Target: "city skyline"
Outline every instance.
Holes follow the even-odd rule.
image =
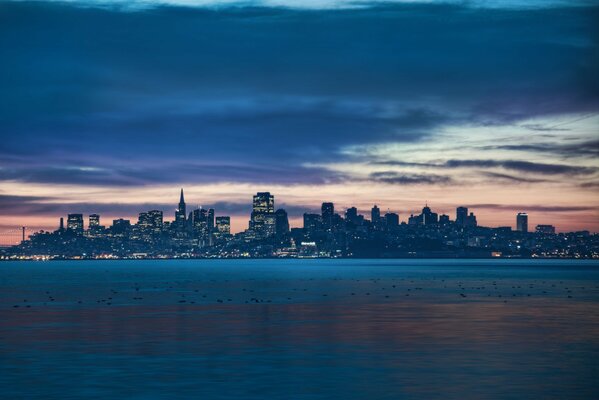
[[[291,226],[288,212],[278,204],[272,192],[256,192],[250,200],[251,209],[245,229],[239,232],[231,231],[231,217],[214,208],[188,207],[182,187],[177,205],[170,218],[163,210],[153,209],[139,212],[136,220],[117,218],[110,221],[95,213],[86,216],[81,213],[68,213],[66,219],[62,216],[56,229],[34,232],[27,237],[25,226],[21,231],[22,239],[19,243],[0,252],[0,259],[114,259],[147,258],[407,258],[422,257],[445,258],[487,258],[491,257],[524,258],[597,258],[597,242],[599,235],[587,231],[557,232],[555,226],[547,222],[533,226],[526,212],[517,212],[515,229],[511,226],[488,227],[480,224],[474,211],[465,206],[456,207],[453,217],[432,208],[426,203],[420,212],[411,214],[403,219],[396,213],[382,211],[375,203],[368,212],[362,212],[354,206],[340,210],[333,202],[323,201],[318,212],[303,209],[302,226]]]
[[[275,203],[275,196],[270,192],[258,192],[251,196],[254,200],[248,203],[248,208],[252,211],[245,215],[237,215],[239,229],[234,229],[230,215],[225,215],[222,211],[211,205],[188,206],[185,200],[184,188],[181,188],[178,206],[174,210],[172,214],[168,212],[169,208],[163,209],[159,208],[139,210],[133,217],[123,216],[107,216],[96,213],[69,212],[65,215],[59,217],[59,229],[68,229],[68,223],[63,225],[63,220],[68,221],[67,217],[73,215],[81,216],[81,230],[88,230],[98,226],[111,226],[105,221],[125,220],[133,223],[138,222],[149,213],[160,212],[160,222],[175,224],[197,218],[198,212],[210,212],[213,220],[226,217],[230,227],[229,233],[233,234],[240,233],[260,225],[262,221],[255,217],[256,211],[268,213],[274,216],[280,209],[288,214],[284,204]],[[409,224],[411,218],[418,215],[425,209],[432,209],[427,201],[418,209],[403,214],[391,208],[383,209],[375,202],[371,204],[370,208],[359,208],[354,206],[340,207],[335,201],[322,201],[319,207],[306,208],[302,210],[298,207],[294,207],[295,212],[302,214],[288,219],[289,223],[288,228],[305,228],[306,224],[305,215],[318,215],[321,219],[330,218],[335,214],[347,216],[348,212],[352,212],[357,216],[361,216],[373,223],[375,216],[370,216],[375,208],[379,218],[383,218],[388,214],[393,214],[397,216],[398,224]],[[509,227],[516,231],[534,231],[534,226],[553,226],[550,220],[535,223],[536,219],[529,219],[528,212],[520,211],[513,215],[513,224],[493,226],[482,224],[478,217],[474,215],[472,206],[462,205],[450,211],[436,209],[435,218],[442,216],[448,217],[450,221],[465,225],[469,216],[474,218],[474,225],[493,227]],[[519,223],[521,216],[525,221],[526,228],[522,229]],[[261,196],[267,196],[270,200],[262,200]],[[555,232],[565,232],[555,227]],[[52,231],[56,226],[48,230]]]
[[[0,58],[12,61],[0,67],[0,230],[24,226],[42,229],[55,229],[57,216],[73,212],[134,219],[139,210],[172,208],[172,188],[184,186],[189,199],[230,214],[234,233],[246,227],[249,195],[268,190],[282,199],[293,226],[300,226],[302,210],[316,211],[324,198],[343,208],[354,206],[366,211],[374,202],[405,217],[420,210],[426,202],[444,214],[463,204],[477,210],[479,222],[487,226],[514,226],[517,212],[528,212],[531,226],[551,222],[560,231],[599,230],[599,92],[596,24],[599,4],[584,0],[560,1],[428,1],[354,2],[341,0],[232,2],[168,0],[160,1],[78,0],[70,1],[9,1],[0,3]]]

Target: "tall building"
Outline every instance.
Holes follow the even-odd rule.
[[[472,212],[470,212],[470,213],[466,218],[465,226],[470,227],[476,227],[477,225],[477,220],[475,214]]]
[[[321,219],[321,215],[317,214],[308,213],[304,213],[303,216],[303,221],[304,229],[306,233],[311,234],[321,229],[322,223]]]
[[[376,205],[374,205],[371,210],[371,222],[376,226],[378,226],[380,224],[381,216],[379,207]]]
[[[427,204],[423,209],[421,215],[421,223],[425,225],[437,224],[438,222],[438,214],[431,211],[430,206],[429,208]]]
[[[524,232],[524,233],[528,232],[528,215],[529,214],[521,212],[517,214],[516,223],[516,230],[520,232]]]
[[[444,214],[443,214],[439,216],[439,224],[441,225],[445,225],[449,224],[450,220],[448,215]]]
[[[215,230],[215,210],[211,208],[209,210],[208,208],[207,218],[207,222],[209,231],[212,232]]]
[[[253,198],[253,207],[250,222],[250,229],[255,232],[256,236],[259,238],[265,238],[275,234],[275,230],[276,218],[274,212],[274,196],[269,193],[271,192],[258,192]]]
[[[265,213],[274,213],[274,195],[271,195],[270,192],[259,192],[253,196],[253,212],[256,213],[262,212]]]
[[[334,214],[335,216],[334,207],[334,203],[330,202],[323,202],[321,208],[321,215],[323,228],[326,230],[330,230],[333,226]]]
[[[81,214],[68,214],[67,221],[67,230],[77,234],[82,234],[83,232],[83,215]]]
[[[465,226],[466,224],[467,219],[468,215],[468,209],[469,208],[461,206],[463,207],[457,207],[456,212],[456,219],[455,221],[456,225],[461,226]]]
[[[89,217],[88,229],[91,230],[96,230],[100,228],[100,215],[96,214],[90,214]]]
[[[395,213],[390,213],[390,212],[385,214],[385,224],[387,228],[387,229],[392,230],[398,227],[399,225],[399,215]]]
[[[113,223],[111,228],[110,229],[111,233],[116,236],[123,236],[128,234],[131,229],[131,224],[129,220],[126,220],[121,218],[119,219],[113,220]]]
[[[192,211],[191,224],[193,233],[195,238],[200,246],[204,246],[209,244],[210,240],[211,230],[209,224],[209,210],[201,208]]]
[[[275,233],[277,237],[281,237],[286,235],[289,231],[289,223],[288,216],[287,212],[283,209],[278,209],[275,213]]]
[[[148,218],[150,222],[151,228],[154,232],[155,233],[160,233],[163,229],[164,222],[163,219],[163,212],[159,210],[151,210],[147,212]]]
[[[148,229],[151,225],[147,212],[142,212],[138,214],[138,219],[137,226],[143,230]]]
[[[221,237],[230,235],[231,231],[230,230],[230,217],[228,216],[219,216],[215,218],[216,222],[216,233],[217,237]]]
[[[181,230],[182,229],[183,229],[185,225],[186,219],[186,204],[184,200],[184,194],[183,189],[181,189],[180,196],[180,200],[176,211],[175,212],[175,222]]]
[[[353,222],[357,219],[358,211],[356,207],[351,207],[347,209],[345,213],[345,219],[349,222]]]

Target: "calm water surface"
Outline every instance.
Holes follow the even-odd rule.
[[[187,398],[222,399],[336,399],[475,399],[571,398],[590,399],[599,397],[599,263],[578,261],[504,260],[179,260],[175,261],[99,261],[28,263],[0,263],[0,397],[8,399],[164,399]]]

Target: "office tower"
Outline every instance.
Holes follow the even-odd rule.
[[[276,218],[274,212],[274,196],[267,192],[258,192],[253,198],[253,207],[250,222],[250,229],[253,230],[258,238],[265,238],[274,235],[275,233]]]
[[[208,208],[207,220],[208,228],[210,232],[213,232],[215,229],[215,213],[214,209],[210,208],[209,210]]]
[[[67,223],[67,229],[72,232],[78,234],[82,234],[83,232],[83,215],[81,214],[68,214]]]
[[[100,228],[100,215],[96,214],[90,214],[89,217],[88,229],[91,230],[96,230]]]
[[[335,213],[334,212],[334,203],[330,202],[323,202],[321,208],[321,214],[323,229],[328,230],[332,229],[333,225],[333,221]]]
[[[199,208],[192,211],[192,215],[191,220],[192,230],[194,234],[195,238],[199,240],[199,244],[202,245],[207,244],[210,232],[209,225],[209,211],[203,208]]]
[[[304,213],[303,218],[304,229],[306,233],[311,234],[321,229],[321,215],[317,214],[308,213]]]
[[[163,229],[164,222],[163,221],[163,212],[159,210],[152,210],[147,212],[147,217],[149,221],[151,229],[154,233],[160,233]]]
[[[520,232],[524,232],[524,233],[528,232],[528,215],[529,214],[521,212],[517,214],[516,226],[516,230]]]
[[[470,212],[466,219],[465,226],[470,227],[476,227],[477,225],[477,221],[476,217],[473,212]]]
[[[259,192],[253,196],[253,212],[257,213],[261,212],[266,213],[274,213],[274,195],[271,195],[270,192]]]
[[[120,218],[122,219],[119,219],[113,220],[112,228],[111,226],[110,230],[113,235],[119,236],[123,236],[129,233],[131,229],[131,224],[129,220],[127,220]]]
[[[449,224],[450,220],[448,215],[444,214],[443,214],[439,216],[439,224],[441,225],[445,225]]]
[[[275,213],[275,233],[277,237],[282,237],[289,233],[289,225],[288,216],[287,212],[283,209],[278,209]]]
[[[438,222],[438,214],[431,211],[430,206],[429,208],[427,204],[422,210],[421,217],[421,223],[425,225],[430,225],[439,223]]]
[[[346,210],[345,215],[346,222],[353,224],[357,224],[358,220],[358,211],[356,207],[351,207]]]
[[[138,214],[138,220],[133,230],[132,234],[132,238],[137,239],[141,239],[145,241],[152,241],[153,234],[154,232],[152,228],[152,220],[148,212],[142,212]]]
[[[215,218],[216,222],[216,231],[217,237],[221,237],[230,235],[230,217],[228,216],[219,216]]]
[[[469,208],[461,206],[463,207],[457,207],[456,212],[456,219],[455,221],[456,225],[461,226],[465,226],[468,214],[468,209]]]
[[[147,212],[142,212],[138,214],[138,217],[137,226],[143,229],[148,229],[151,225]]]
[[[64,219],[62,216],[60,219],[59,227],[59,231],[62,232],[63,232],[65,228],[64,227]]]
[[[180,229],[184,229],[186,220],[186,205],[184,200],[184,196],[183,189],[181,189],[180,196],[180,200],[178,206],[178,207],[175,213],[175,222],[179,228]]]
[[[385,224],[387,228],[387,229],[392,230],[398,227],[399,225],[399,215],[395,213],[386,213],[384,217],[385,217]]]
[[[556,231],[554,226],[552,225],[546,225],[540,224],[542,225],[537,225],[535,231],[540,234],[555,234]]]
[[[345,225],[344,220],[339,214],[335,213],[332,218],[332,223],[331,230],[337,231],[341,231],[343,230]]]
[[[381,218],[380,211],[380,210],[377,205],[374,205],[371,210],[371,223],[372,221],[373,225],[378,226],[380,223]]]

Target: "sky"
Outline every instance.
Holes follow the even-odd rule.
[[[247,228],[253,193],[261,190],[275,194],[275,206],[287,209],[293,226],[300,226],[304,211],[318,211],[322,201],[334,201],[339,212],[353,205],[366,215],[374,203],[384,211],[398,212],[402,221],[428,204],[435,211],[455,217],[455,206],[468,206],[484,226],[514,226],[516,212],[529,212],[529,225],[554,224],[559,231],[599,230],[599,1],[517,0],[426,1],[272,0],[254,1],[174,0],[75,0],[67,1],[0,1],[0,230],[19,226],[52,229],[68,212],[101,213],[104,225],[119,217],[136,219],[137,213],[156,208],[164,210],[166,219],[173,219],[180,188],[184,188],[189,209],[197,206],[214,207],[217,215],[231,215],[234,232]]]

